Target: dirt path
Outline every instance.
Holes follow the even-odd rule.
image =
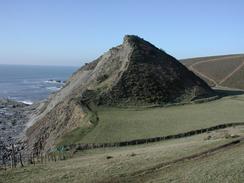
[[[195,64],[190,65],[189,69],[197,74],[202,77],[205,78],[210,81],[213,82],[216,87],[217,87],[226,80],[230,77],[241,68],[244,64],[244,62],[240,65],[232,72],[228,75],[219,83],[218,83],[213,79],[206,75],[200,72],[195,68],[193,67],[198,65],[201,64],[211,62],[217,61],[221,59],[222,60],[224,59],[237,58],[242,56],[230,56],[228,57],[222,58],[218,58],[206,60],[194,63]]]
[[[171,161],[158,164],[152,167],[147,169],[134,172],[131,174],[126,174],[120,175],[120,179],[127,178],[125,179],[130,178],[134,179],[137,177],[143,176],[147,176],[148,174],[155,173],[155,171],[157,171],[163,168],[166,168],[180,162],[189,161],[198,159],[210,156],[220,152],[220,151],[225,150],[226,150],[235,146],[239,145],[239,144],[244,142],[244,137],[237,139],[223,145],[217,146],[219,147],[212,148],[208,150],[198,153],[188,156]]]
[[[219,86],[217,82],[211,78],[206,75],[205,75],[197,70],[191,66],[188,68],[198,75],[204,78],[205,78],[213,83],[214,83],[214,84],[217,88]]]
[[[233,70],[235,71],[233,71],[229,74],[223,79],[218,83],[221,84],[225,82],[227,80],[238,71],[244,66],[244,61],[235,69]]]

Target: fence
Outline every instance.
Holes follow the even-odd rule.
[[[6,147],[5,151],[0,154],[2,154],[0,157],[0,170],[5,170],[9,168],[16,168],[17,166],[21,167],[25,167],[23,166],[28,164],[28,165],[32,164],[33,165],[40,164],[44,164],[48,162],[54,161],[55,162],[60,160],[64,160],[72,157],[73,154],[71,152],[63,151],[55,151],[47,153],[38,153],[40,154],[32,153],[26,153],[24,149],[23,151],[17,149],[13,143],[10,147]]]
[[[143,139],[137,139],[129,141],[118,142],[112,143],[99,143],[79,144],[73,144],[64,146],[65,149],[87,150],[92,149],[99,148],[116,147],[120,147],[134,145],[145,144],[155,142],[163,141],[167,140],[174,139],[182,138],[191,136],[204,133],[209,132],[220,129],[223,129],[229,127],[244,125],[244,122],[239,122],[235,123],[230,123],[217,125],[212,127],[195,130],[190,131],[173,135],[164,136],[160,137],[156,137]]]
[[[43,164],[52,161],[64,160],[72,157],[73,153],[71,150],[74,150],[74,152],[100,148],[119,147],[135,145],[151,143],[156,142],[169,140],[174,139],[183,138],[208,132],[214,131],[215,130],[222,129],[230,127],[244,125],[244,122],[239,122],[235,123],[230,123],[217,125],[212,127],[195,130],[189,131],[188,132],[165,136],[142,139],[138,139],[129,141],[125,141],[112,143],[99,143],[79,144],[75,144],[67,145],[55,148],[48,151],[48,153],[33,153],[29,154],[16,148],[14,144],[11,145],[11,147],[5,147],[5,152],[1,153],[2,155],[0,156],[1,160],[0,165],[0,169],[5,169],[5,170],[9,167],[14,168],[18,165],[23,167],[25,163],[26,164],[32,164],[34,165],[38,163],[42,163]]]

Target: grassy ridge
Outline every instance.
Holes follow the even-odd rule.
[[[234,54],[230,55],[224,55],[214,56],[200,57],[192,58],[182,59],[180,60],[183,64],[187,66],[187,67],[197,62],[208,60],[213,59],[223,59],[227,57],[234,56],[232,57],[239,56],[243,56],[243,54]]]
[[[97,126],[80,141],[83,143],[93,143],[114,142],[131,140],[135,139],[146,138],[169,135],[212,126],[224,123],[239,122],[244,121],[244,116],[242,115],[244,106],[244,95],[227,97],[207,103],[168,107],[164,108],[126,108],[101,108],[98,110],[99,122]]]

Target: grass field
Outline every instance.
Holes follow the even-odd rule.
[[[82,138],[81,143],[90,143],[115,142],[136,139],[152,137],[169,135],[212,126],[219,124],[235,122],[244,122],[244,117],[243,113],[244,105],[244,95],[239,95],[237,96],[225,97],[214,101],[200,104],[189,104],[181,106],[175,106],[163,108],[144,108],[138,109],[132,108],[128,109],[118,108],[100,108],[98,111],[99,121],[97,126],[92,131]]]
[[[110,148],[91,150],[77,153],[74,158],[63,161],[54,162],[43,165],[29,166],[22,168],[18,168],[14,170],[0,171],[0,183],[29,183],[33,182],[37,183],[44,182],[56,183],[75,182],[89,183],[92,182],[126,182],[130,181],[135,182],[139,180],[138,177],[132,178],[131,174],[136,171],[142,170],[146,170],[160,163],[170,161],[204,151],[209,149],[229,142],[233,140],[224,138],[227,133],[235,133],[241,135],[244,133],[244,127],[238,129],[232,128],[195,136],[182,139],[174,140],[143,145],[132,146],[117,148]],[[179,167],[184,166],[180,163],[173,165],[180,172],[175,177],[170,170],[166,175],[164,171],[155,172],[156,175],[150,173],[149,177],[143,177],[146,181],[153,180],[157,181],[157,178],[165,178],[165,180],[170,180],[170,177],[175,178],[175,182],[182,182],[183,178]],[[236,171],[243,161],[243,153],[240,155],[241,159],[239,162],[235,161],[230,164],[232,169]],[[194,165],[198,164],[198,160],[185,165],[189,170],[194,169]],[[200,161],[202,170],[209,171],[207,169],[214,165],[209,166]],[[195,180],[195,175],[191,175],[188,171],[188,180]],[[223,181],[227,174],[221,174],[223,179],[218,179]],[[202,177],[196,182],[201,182],[206,179]],[[205,140],[210,134],[213,138],[209,140]],[[202,172],[197,172],[198,167],[195,171],[199,174]],[[227,171],[228,166],[225,167],[222,165]],[[106,158],[110,155],[110,159]],[[186,170],[181,170],[186,172],[187,168]]]
[[[167,167],[161,170],[152,173],[138,177],[129,178],[131,179],[126,178],[126,182],[148,182],[152,183],[173,182],[185,182],[190,183],[201,182],[216,183],[220,182],[233,183],[240,183],[244,182],[244,143],[232,148],[218,152],[212,156],[208,157],[201,158],[197,160],[193,161],[187,161],[170,166],[172,167]]]
[[[150,182],[154,183],[169,182],[229,182],[242,183],[244,180],[244,170],[243,166],[244,160],[244,148],[243,141],[233,146],[221,149],[213,153],[208,153],[204,156],[193,159],[185,158],[199,153],[204,152],[232,141],[244,137],[244,126],[238,126],[184,138],[140,145],[112,148],[106,148],[83,151],[78,151],[72,158],[63,161],[51,162],[44,164],[28,165],[23,168],[9,169],[6,171],[0,171],[0,183],[41,183],[48,182],[53,183],[80,182],[89,183],[98,182],[103,183],[126,182]],[[232,95],[235,93],[231,92],[225,92],[226,96],[220,99],[210,102],[199,104],[191,104],[161,108],[99,108],[98,113],[99,121],[93,130],[83,137],[82,142],[108,142],[168,135],[211,126],[224,123],[239,122],[243,122],[244,95]],[[160,165],[175,161],[165,166]],[[177,161],[183,157],[185,161]],[[235,135],[235,139],[230,137]]]

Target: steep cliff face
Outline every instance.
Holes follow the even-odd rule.
[[[29,147],[38,147],[36,148],[47,150],[55,144],[59,138],[76,128],[88,128],[96,123],[89,118],[88,114],[93,112],[89,105],[112,105],[116,106],[121,105],[162,105],[170,103],[187,102],[200,98],[204,98],[213,94],[213,92],[209,86],[180,63],[174,58],[150,43],[136,36],[125,36],[123,44],[113,48],[91,63],[86,64],[73,74],[62,89],[50,97],[48,101],[39,108],[29,123],[30,128],[27,131]]]

